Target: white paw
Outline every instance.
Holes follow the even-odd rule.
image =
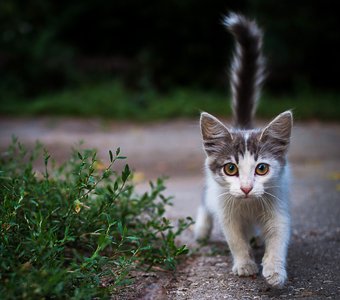
[[[254,261],[250,260],[247,260],[245,261],[234,263],[232,270],[235,275],[242,276],[250,276],[258,273],[258,269],[257,265]]]
[[[273,264],[264,264],[263,267],[263,275],[268,283],[269,284],[274,287],[281,288],[284,284],[287,278],[287,274],[285,268],[280,264],[277,265]]]

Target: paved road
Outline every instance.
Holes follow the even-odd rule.
[[[282,291],[268,288],[263,279],[237,278],[230,274],[231,259],[219,229],[214,230],[211,242],[182,264],[176,276],[155,276],[152,281],[146,279],[140,295],[147,299],[157,298],[182,299],[260,299],[279,298],[340,299],[340,124],[327,124],[315,122],[295,124],[290,153],[290,159],[294,177],[292,185],[292,207],[293,233],[288,258],[288,283]],[[130,165],[139,174],[139,178],[147,180],[162,175],[169,175],[168,185],[168,193],[175,196],[174,205],[168,213],[171,218],[194,216],[199,202],[203,182],[202,167],[204,156],[201,147],[198,125],[196,121],[180,121],[151,124],[139,124],[106,122],[94,119],[86,120],[44,118],[30,119],[10,119],[2,118],[0,122],[0,148],[3,149],[10,141],[12,134],[17,135],[24,144],[32,145],[37,138],[45,144],[55,158],[60,161],[69,155],[71,145],[75,146],[79,140],[84,140],[86,147],[97,148],[101,157],[108,158],[108,150],[120,146]],[[194,248],[190,230],[183,239]],[[258,249],[255,254],[260,258],[264,249]],[[138,189],[143,189],[145,184],[141,183]]]

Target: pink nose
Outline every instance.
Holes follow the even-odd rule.
[[[253,186],[241,186],[240,189],[246,194],[244,195],[248,195],[251,190],[252,190]]]

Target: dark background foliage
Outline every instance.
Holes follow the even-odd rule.
[[[28,97],[67,86],[77,85],[81,82],[117,77],[130,88],[152,87],[161,90],[166,90],[177,85],[198,86],[204,88],[224,89],[226,85],[226,74],[233,44],[231,39],[221,24],[222,16],[230,11],[240,12],[256,19],[265,30],[265,52],[268,59],[270,74],[267,85],[269,89],[276,92],[291,91],[302,86],[311,86],[320,90],[338,90],[337,72],[340,63],[338,58],[339,46],[339,20],[334,1],[302,1],[241,0],[237,1],[225,0],[204,1],[194,0],[139,1],[135,0],[114,1],[100,0],[49,1],[43,0],[1,0],[0,5],[0,22],[1,26],[0,41],[0,88],[5,96],[6,92]]]

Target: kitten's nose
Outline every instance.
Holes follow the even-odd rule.
[[[252,190],[253,186],[241,186],[240,189],[246,194],[244,195],[248,195],[251,190]]]

